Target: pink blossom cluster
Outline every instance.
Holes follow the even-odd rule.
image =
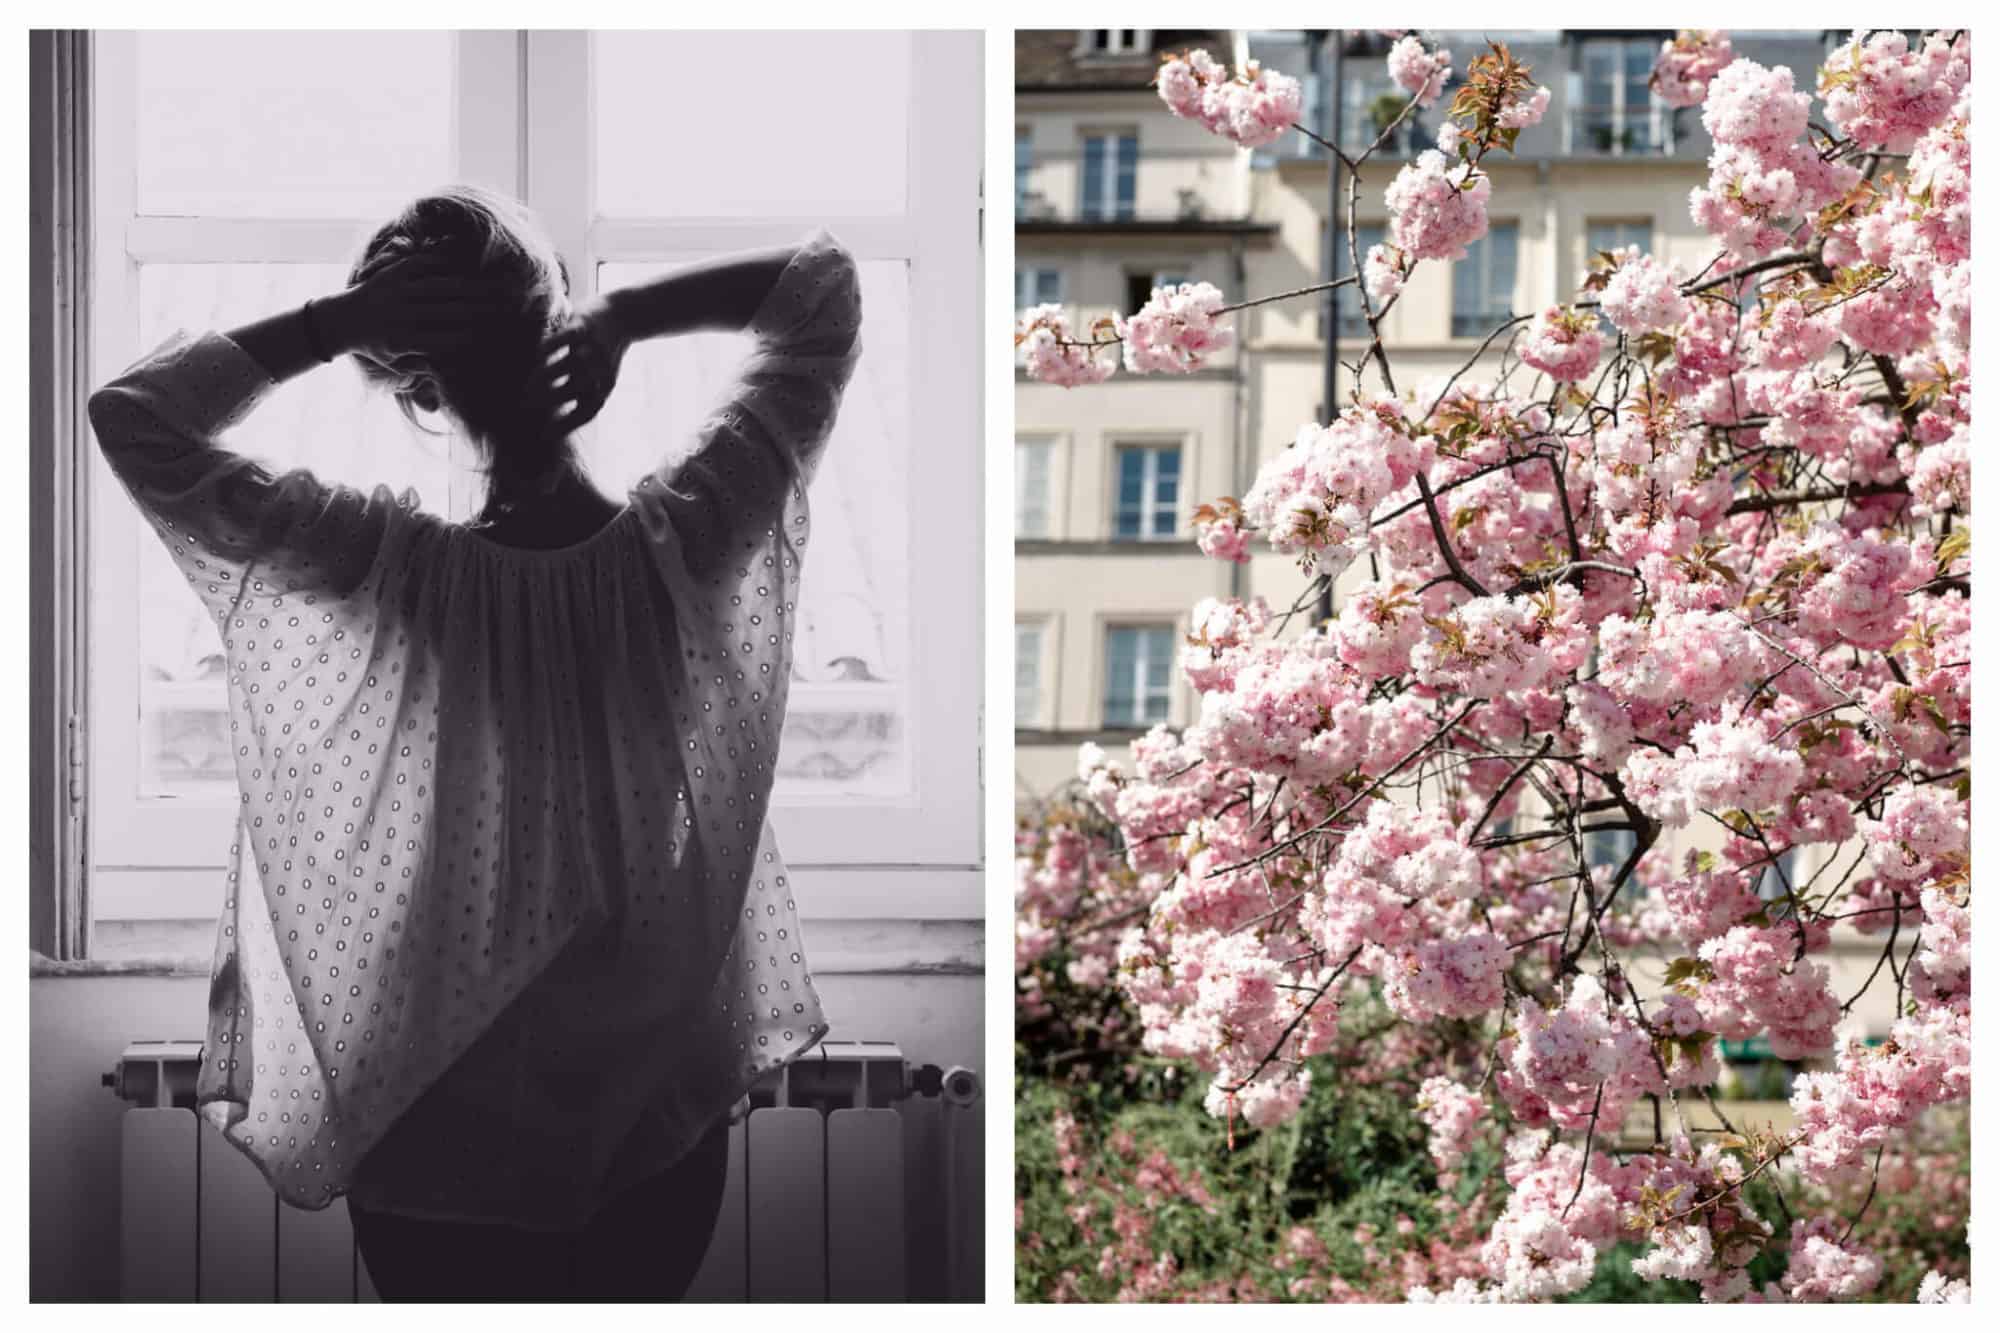
[[[1795,1060],[1823,1055],[1832,1049],[1835,1028],[1841,1017],[1839,999],[1832,993],[1829,972],[1822,963],[1797,961],[1798,931],[1776,926],[1739,925],[1701,944],[1697,953],[1710,970],[1698,993],[1704,1024],[1725,1037],[1738,1038],[1767,1033],[1773,1054],[1779,1059]]]
[[[1227,68],[1202,49],[1164,60],[1156,79],[1159,95],[1174,115],[1199,122],[1210,131],[1245,147],[1261,147],[1275,140],[1298,122],[1302,105],[1302,88],[1296,79],[1251,63],[1232,79]]]
[[[1864,833],[1873,865],[1878,873],[1898,881],[1927,881],[1970,862],[1970,816],[1967,804],[1958,794],[1940,784],[1902,786],[1885,797],[1881,818],[1870,822]]]
[[[1113,340],[1098,338],[1095,333],[1081,337],[1071,329],[1066,312],[1059,305],[1045,304],[1022,312],[1017,328],[1016,343],[1022,348],[1026,373],[1032,379],[1065,387],[1101,383],[1114,373],[1116,365]]]
[[[1521,358],[1528,365],[1563,383],[1576,383],[1584,380],[1597,370],[1605,341],[1593,318],[1572,308],[1551,305],[1536,316],[1520,349]]]
[[[1802,1073],[1794,1084],[1791,1105],[1802,1138],[1794,1151],[1800,1170],[1809,1179],[1819,1180],[1864,1167],[1870,1154],[1936,1104],[1963,1099],[1970,1092],[1970,1009],[1930,1006],[1894,1023],[1888,1041],[1875,1048],[1853,1039],[1840,1048],[1832,1071]]]
[[[1922,1279],[1917,1297],[1917,1303],[1940,1304],[1970,1304],[1970,1282],[1963,1279],[1948,1279],[1941,1273],[1934,1271],[1929,1273]]]
[[[1710,80],[1736,58],[1727,33],[1710,30],[1683,30],[1663,44],[1650,78],[1651,88],[1667,105],[1678,108],[1700,106],[1707,97]]]
[[[1775,743],[1765,725],[1743,717],[1733,706],[1725,706],[1720,716],[1692,727],[1689,742],[1667,756],[1651,750],[1635,750],[1620,771],[1633,800],[1651,816],[1669,826],[1684,825],[1702,811],[1763,811],[1793,796],[1804,778],[1804,762],[1794,748]]]
[[[1436,102],[1452,69],[1452,57],[1448,50],[1427,51],[1418,35],[1403,35],[1391,48],[1387,58],[1387,67],[1391,79],[1396,86],[1412,96],[1419,108],[1427,108]]]
[[[1338,573],[1367,547],[1372,512],[1376,506],[1406,486],[1429,461],[1426,443],[1409,435],[1396,412],[1351,408],[1326,427],[1302,426],[1292,446],[1265,463],[1241,504],[1249,524],[1264,531],[1276,550],[1310,556],[1320,566]]]
[[[1820,71],[1819,92],[1824,99],[1827,119],[1839,132],[1868,147],[1895,152],[1907,151],[1919,136],[1947,115],[1970,79],[1970,34],[1931,32],[1914,51],[1902,31],[1891,29],[1853,38],[1830,57]]]
[[[1712,75],[1702,114],[1703,124],[1713,138],[1709,181],[1690,196],[1692,217],[1735,254],[1754,258],[1790,244],[1799,221],[1843,196],[1859,179],[1858,168],[1823,158],[1806,140],[1810,97],[1795,90],[1792,71],[1783,67],[1769,69],[1747,59],[1737,59]]]
[[[1489,1110],[1485,1098],[1476,1090],[1468,1088],[1446,1076],[1434,1075],[1424,1080],[1419,1093],[1418,1114],[1430,1129],[1429,1152],[1440,1168],[1449,1170],[1461,1161],[1470,1143],[1479,1133]]]
[[[1683,278],[1678,268],[1663,264],[1650,255],[1641,254],[1636,246],[1628,246],[1618,257],[1618,263],[1602,293],[1599,304],[1605,316],[1622,332],[1633,335],[1673,329],[1687,319],[1693,308],[1679,290]]]
[[[1481,698],[1501,697],[1541,687],[1576,670],[1589,655],[1589,637],[1580,617],[1581,597],[1574,589],[1562,587],[1548,601],[1492,596],[1469,599],[1445,617],[1434,619],[1412,653],[1411,666],[1418,680],[1433,688]]]
[[[1595,1120],[1612,1126],[1621,1122],[1629,1105],[1644,1093],[1662,1089],[1648,1037],[1631,1016],[1608,998],[1595,976],[1578,979],[1562,1006],[1545,1009],[1533,999],[1523,1000],[1515,1035],[1500,1043],[1506,1067],[1499,1083],[1504,1096],[1530,1123],[1544,1116],[1563,1129],[1584,1130]]]
[[[1492,189],[1491,178],[1470,163],[1453,163],[1435,149],[1425,151],[1401,169],[1386,191],[1390,233],[1396,246],[1411,259],[1463,259],[1467,246],[1488,232],[1487,208]]]
[[[1362,278],[1364,286],[1377,311],[1400,294],[1409,271],[1406,258],[1396,247],[1379,244],[1369,248],[1363,261]]]
[[[1122,339],[1125,368],[1135,373],[1164,372],[1185,374],[1204,367],[1209,358],[1231,345],[1232,332],[1216,323],[1225,303],[1220,290],[1206,282],[1155,288],[1148,302],[1137,312],[1118,321],[1117,332]]]
[[[1856,1299],[1874,1289],[1881,1276],[1881,1262],[1867,1251],[1847,1247],[1840,1237],[1845,1228],[1845,1220],[1823,1215],[1794,1225],[1791,1236],[1788,1267],[1781,1286],[1786,1297],[1793,1302],[1814,1303]]]

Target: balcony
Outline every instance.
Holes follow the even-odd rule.
[[[1673,109],[1660,102],[1636,106],[1581,105],[1570,108],[1566,121],[1568,152],[1582,156],[1663,156],[1674,152],[1676,139]]]

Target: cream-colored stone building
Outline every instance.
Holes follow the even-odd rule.
[[[1023,802],[1053,792],[1074,776],[1077,745],[1093,740],[1115,751],[1154,722],[1186,723],[1196,701],[1172,665],[1192,607],[1201,597],[1260,594],[1282,608],[1304,587],[1288,559],[1262,553],[1247,568],[1202,558],[1191,541],[1191,512],[1208,499],[1244,493],[1258,466],[1322,413],[1325,313],[1320,297],[1305,297],[1237,315],[1238,347],[1187,378],[1115,376],[1103,385],[1066,389],[1016,380],[1016,794]],[[1307,89],[1306,123],[1328,133],[1327,88],[1340,88],[1341,143],[1352,156],[1373,138],[1388,81],[1380,44],[1347,48],[1336,83],[1323,33],[1064,31],[1017,34],[1016,306],[1058,301],[1081,321],[1140,305],[1156,281],[1213,281],[1231,302],[1297,289],[1323,280],[1328,232],[1328,155],[1298,134],[1251,154],[1167,113],[1149,83],[1163,53],[1201,46],[1237,64],[1251,57],[1300,77]],[[1645,80],[1665,31],[1445,33],[1459,69],[1491,37],[1505,42],[1553,93],[1542,124],[1521,134],[1514,157],[1492,159],[1491,231],[1462,262],[1420,265],[1383,329],[1401,392],[1459,371],[1505,318],[1573,297],[1595,250],[1630,244],[1699,269],[1713,248],[1688,217],[1688,193],[1705,180],[1709,142],[1696,111],[1674,111],[1654,101]],[[1383,190],[1409,155],[1430,145],[1443,104],[1419,115],[1363,168],[1355,219],[1364,252],[1385,223]],[[1731,34],[1741,56],[1793,69],[1806,89],[1833,36],[1817,31]],[[1861,988],[1882,941],[1848,938],[1836,949],[1836,989],[1843,998]],[[1350,304],[1338,316],[1340,360],[1357,360],[1364,328]],[[1892,1017],[1872,994],[1859,1015],[1879,1034]],[[1490,380],[1500,365],[1497,346],[1470,373]],[[1337,393],[1354,388],[1343,367]]]

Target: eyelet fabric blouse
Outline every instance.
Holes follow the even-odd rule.
[[[584,543],[552,551],[509,548],[420,509],[415,493],[325,485],[304,469],[275,476],[216,442],[272,385],[264,370],[224,335],[177,336],[92,397],[90,416],[107,459],[214,618],[226,650],[230,723],[241,801],[217,940],[198,1104],[290,1204],[319,1209],[343,1194],[385,1212],[550,1229],[581,1226],[604,1199],[680,1158],[764,1071],[807,1051],[827,1030],[800,941],[794,887],[769,826],[770,797],[791,668],[800,569],[810,529],[806,490],[858,355],[859,293],[852,257],[823,232],[793,256],[751,322],[758,350],[684,462],[640,480],[618,515]]]

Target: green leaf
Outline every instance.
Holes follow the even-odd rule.
[[[1682,957],[1674,960],[1669,964],[1665,974],[1665,983],[1670,986],[1680,985],[1694,979],[1706,981],[1713,978],[1713,970],[1710,964],[1698,958]]]

